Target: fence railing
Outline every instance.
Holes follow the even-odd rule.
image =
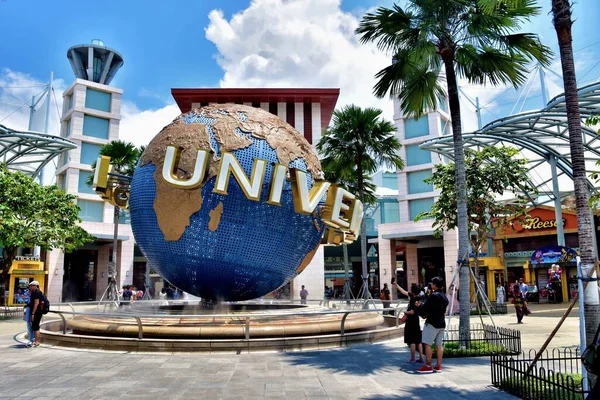
[[[157,318],[164,320],[172,319],[175,321],[184,318],[196,318],[201,317],[215,319],[220,318],[229,319],[234,323],[244,324],[244,335],[246,340],[250,340],[251,323],[262,318],[273,318],[277,314],[261,312],[252,313],[238,312],[228,314],[224,313],[192,314],[181,313],[173,314],[164,314],[160,313],[152,314],[150,309],[144,309],[137,311],[130,306],[136,302],[127,301],[118,303],[113,301],[103,301],[99,302],[65,303],[53,304],[50,314],[57,315],[61,320],[60,330],[64,336],[68,333],[68,319],[78,316],[89,317],[109,317],[121,319],[133,319],[136,323],[139,339],[144,339],[144,321],[153,321]],[[346,332],[346,321],[349,316],[367,313],[376,313],[384,315],[391,315],[395,321],[394,325],[397,329],[401,324],[400,319],[403,309],[400,303],[393,308],[377,308],[376,300],[371,299],[362,301],[360,308],[319,310],[293,311],[278,314],[279,317],[293,317],[298,316],[305,317],[309,315],[317,318],[326,316],[337,315],[341,316],[340,323],[340,335],[344,336]],[[163,301],[145,300],[144,304],[149,305],[154,304],[158,305]],[[179,304],[184,305],[185,301],[167,301],[171,305]],[[77,310],[81,307],[91,308]],[[67,311],[62,309],[68,307]]]
[[[528,375],[527,371],[536,354],[534,350],[516,355],[508,356],[498,354],[491,356],[491,368],[492,384],[496,387],[524,399],[535,400],[583,400],[587,394],[583,389],[582,381],[580,356],[578,348],[557,349],[545,350]]]
[[[443,342],[445,356],[450,357],[461,357],[484,356],[495,354],[502,354],[506,355],[517,354],[521,353],[521,336],[520,331],[512,329],[483,324],[472,324],[470,328],[470,337],[467,339],[461,339],[458,326],[450,326],[446,330]]]

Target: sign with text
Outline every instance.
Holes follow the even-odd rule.
[[[542,206],[527,210],[527,217],[518,217],[510,220],[509,224],[497,227],[496,232],[496,236],[521,236],[541,234],[545,232],[549,234],[555,232],[559,223],[561,223],[564,230],[577,229],[577,221],[576,214],[568,210],[563,210],[562,215],[562,221],[557,223],[554,208]]]

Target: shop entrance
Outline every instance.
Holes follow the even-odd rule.
[[[88,301],[96,299],[96,270],[98,253],[97,250],[79,250],[65,255],[62,297],[62,302],[67,302]]]
[[[430,282],[432,278],[437,276],[444,278],[445,274],[444,269],[444,247],[432,247],[430,248],[418,248],[417,253],[419,269],[419,284],[425,286]]]

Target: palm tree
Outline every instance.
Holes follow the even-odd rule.
[[[367,198],[365,176],[375,173],[380,166],[384,165],[390,168],[403,169],[404,163],[397,153],[401,146],[394,134],[396,130],[395,126],[381,117],[382,111],[374,108],[362,108],[355,105],[349,105],[339,110],[334,111],[332,125],[318,142],[317,149],[321,155],[329,159],[329,163],[337,165],[344,176],[348,176],[348,168],[355,169],[359,199],[364,205]],[[368,281],[369,275],[367,265],[367,241],[364,217],[361,226],[361,250],[363,289],[364,298],[369,298]]]
[[[533,0],[514,0],[509,8],[502,1],[495,7],[489,7],[479,0],[408,0],[409,6],[404,9],[397,4],[390,9],[383,7],[365,15],[356,31],[362,43],[375,42],[380,49],[393,55],[392,64],[379,72],[374,90],[375,96],[382,97],[389,93],[398,97],[404,114],[418,118],[427,111],[437,109],[439,99],[447,92],[452,122],[456,173],[458,248],[458,265],[468,267],[468,229],[465,170],[457,76],[475,84],[511,84],[516,87],[526,80],[526,65],[528,61],[536,60],[547,66],[550,49],[541,44],[537,36],[529,33],[514,33],[522,21],[538,14],[540,10]],[[469,269],[460,268],[460,340],[469,340]],[[441,72],[445,73],[446,91],[442,86]]]
[[[588,192],[581,124],[578,96],[572,45],[572,35],[571,2],[567,0],[552,0],[553,23],[557,34],[562,67],[571,157],[577,216],[579,245],[582,265],[592,266],[591,271],[596,264],[596,258],[594,254],[593,226],[588,200]],[[592,341],[599,323],[600,310],[598,304],[589,304],[585,302],[584,307],[586,337],[589,345]],[[587,284],[597,285],[594,281]]]
[[[136,165],[144,150],[144,146],[138,149],[132,143],[116,140],[104,145],[100,148],[100,155],[111,157],[112,173],[126,178],[122,182],[127,187],[132,176]],[[109,298],[115,300],[117,296],[116,277],[116,266],[118,253],[117,249],[118,243],[118,233],[120,217],[120,207],[115,205],[113,221],[114,225],[114,231],[112,255],[112,262],[109,263],[108,273],[109,279],[109,284],[107,291]],[[86,182],[90,187],[92,184],[93,176],[90,176]],[[95,170],[95,162],[91,167]]]

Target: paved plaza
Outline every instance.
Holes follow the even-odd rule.
[[[421,375],[414,372],[415,367],[407,362],[409,354],[401,339],[379,344],[361,345],[339,349],[282,353],[226,354],[153,354],[68,350],[42,346],[35,349],[24,348],[23,321],[0,321],[0,366],[3,372],[0,382],[0,398],[81,399],[119,398],[172,399],[186,398],[203,399],[403,399],[515,399],[490,386],[489,358],[446,359],[442,374]],[[565,307],[561,305],[535,305],[531,306],[535,313],[517,327],[513,313],[495,318],[497,325],[518,328],[522,331],[524,348],[538,348],[557,322]],[[573,310],[551,347],[572,346],[577,339],[577,310]]]

